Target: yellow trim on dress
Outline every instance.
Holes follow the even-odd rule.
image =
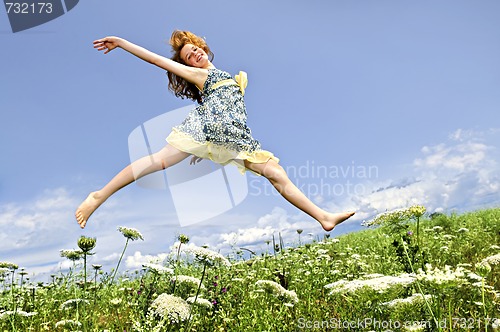
[[[264,150],[257,150],[253,152],[229,150],[223,146],[208,142],[201,143],[196,141],[189,135],[174,128],[166,139],[167,142],[174,147],[180,150],[204,159],[209,159],[221,165],[226,165],[230,163],[236,165],[241,173],[244,174],[247,169],[244,164],[244,160],[254,163],[265,163],[271,159],[279,163],[279,159],[271,152]]]
[[[245,90],[248,84],[247,73],[243,71],[240,71],[238,75],[235,75],[235,79],[227,79],[219,81],[215,83],[211,86],[212,90],[222,86],[229,85],[238,85],[243,96],[244,96],[245,92]]]

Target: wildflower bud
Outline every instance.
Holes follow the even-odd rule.
[[[189,238],[188,236],[184,234],[180,234],[178,237],[178,241],[179,239],[180,243],[185,244],[189,242]]]
[[[491,272],[491,267],[489,263],[485,261],[480,262],[482,263],[476,264],[476,270],[478,273],[480,275],[484,277]]]
[[[96,244],[96,238],[92,238],[83,236],[81,236],[77,243],[79,248],[85,253],[89,253],[91,250],[95,248]]]

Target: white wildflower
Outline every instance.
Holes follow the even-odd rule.
[[[447,240],[451,240],[456,237],[450,234],[445,234],[444,233],[443,238]]]
[[[116,228],[123,234],[123,236],[130,240],[134,241],[139,239],[144,240],[143,236],[137,229],[120,226],[120,227]]]
[[[122,299],[120,298],[114,298],[110,300],[110,303],[114,306],[118,306],[122,303]]]
[[[186,320],[189,318],[191,307],[186,301],[179,297],[164,293],[158,296],[152,303],[150,309],[153,313],[162,317],[168,319],[172,322],[178,323]]]
[[[472,280],[477,281],[482,281],[483,279],[484,278],[474,273],[470,272],[466,275]]]
[[[404,326],[404,331],[411,332],[419,332],[426,331],[426,330],[428,323],[426,322],[416,322],[415,324],[409,325]]]
[[[290,291],[286,289],[279,284],[273,281],[269,280],[258,280],[256,283],[257,288],[264,290],[266,292],[275,296],[279,299],[286,303],[295,304],[299,302],[298,298],[295,291]]]
[[[367,287],[381,293],[390,288],[396,285],[400,285],[405,286],[410,284],[415,281],[415,277],[408,274],[403,274],[399,276],[387,276],[377,277],[369,279],[358,279],[350,281],[342,280],[323,286],[328,289],[332,289],[329,294],[331,295],[335,293],[344,293],[355,292],[360,289]]]
[[[195,299],[195,297],[189,297],[185,300],[189,303],[192,304],[196,304],[198,305],[206,308],[209,309],[213,307],[213,304],[208,300],[200,297],[196,298],[196,302]]]
[[[16,264],[11,262],[5,261],[1,262],[0,263],[0,268],[6,268],[10,270],[16,270],[20,267]]]
[[[205,289],[205,287],[201,282],[201,280],[195,277],[183,275],[177,275],[179,276],[174,276],[171,280],[179,284],[184,284],[191,287],[196,288],[200,286],[201,285],[200,289]]]
[[[492,245],[491,244],[490,249],[496,250],[500,250],[500,246],[496,245]]]
[[[61,250],[60,251],[60,256],[68,259],[74,262],[75,261],[80,259],[83,258],[83,251],[79,250],[69,249],[63,249]]]
[[[205,264],[212,266],[218,263],[228,267],[232,264],[221,254],[205,248],[201,247],[193,246],[189,246],[191,247],[186,247],[182,250],[193,255],[199,260]]]
[[[491,266],[499,265],[500,263],[500,254],[498,254],[484,258],[481,263],[486,262],[484,263],[488,263]]]
[[[433,231],[438,232],[442,231],[443,229],[443,227],[439,226],[434,226],[432,229]]]
[[[431,295],[427,295],[423,296],[421,294],[417,293],[409,297],[401,299],[395,299],[391,301],[382,303],[382,304],[387,306],[389,307],[393,307],[406,304],[413,304],[423,302],[425,298],[426,300],[431,298],[432,296]]]
[[[174,270],[170,268],[168,268],[158,264],[149,263],[145,263],[141,265],[143,266],[143,267],[152,271],[158,274],[174,274]]]
[[[333,243],[338,243],[341,241],[337,238],[335,238],[330,241]]]
[[[72,328],[70,329],[82,327],[82,323],[81,323],[78,321],[68,319],[70,320],[63,320],[56,322],[55,327],[57,328],[61,327],[68,328]]]
[[[373,219],[369,221],[363,221],[362,225],[367,227],[381,225],[395,222],[399,222],[410,219],[420,218],[426,211],[425,207],[420,205],[416,205],[408,208],[397,209],[392,211],[384,212],[379,214]]]
[[[37,312],[26,312],[22,310],[18,309],[15,311],[9,311],[1,312],[0,315],[0,320],[2,320],[8,318],[9,316],[13,316],[30,317],[34,316],[38,314]]]
[[[460,233],[464,233],[469,232],[469,229],[465,228],[461,228],[456,232]]]
[[[358,254],[353,254],[352,253],[351,258],[355,260],[360,260],[361,258],[362,257]]]
[[[89,301],[84,299],[70,299],[61,304],[60,309],[61,310],[67,310],[76,308],[81,305],[84,304],[89,304]]]
[[[459,281],[464,280],[465,276],[465,272],[466,270],[461,267],[457,267],[454,271],[447,264],[443,270],[437,267],[433,269],[430,264],[426,264],[424,272],[421,268],[417,274],[417,279],[422,280],[428,281],[432,283],[440,285],[440,284],[444,284],[453,281]]]

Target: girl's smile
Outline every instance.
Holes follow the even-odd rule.
[[[187,44],[181,49],[180,54],[182,60],[188,65],[194,67],[202,68],[206,68],[210,63],[208,59],[208,55],[206,53],[203,49],[192,44]]]

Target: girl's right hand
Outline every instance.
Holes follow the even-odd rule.
[[[105,50],[104,54],[106,54],[117,47],[119,47],[119,44],[121,40],[121,38],[115,37],[107,37],[100,39],[96,40],[93,42],[94,46],[98,51],[102,51]]]

